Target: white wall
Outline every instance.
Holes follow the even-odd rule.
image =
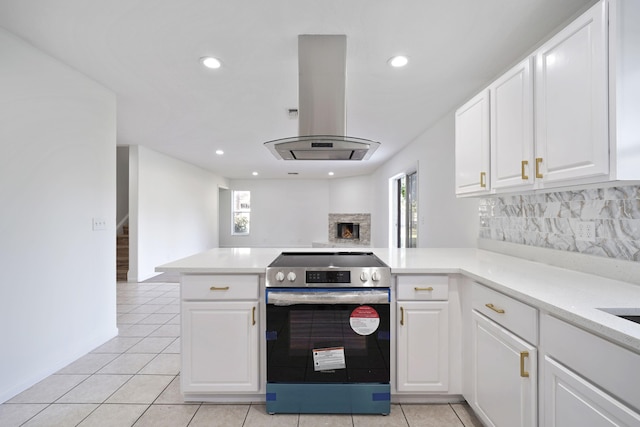
[[[308,247],[313,242],[327,242],[328,213],[372,213],[372,247],[385,247],[389,246],[389,178],[418,169],[419,213],[420,217],[418,247],[476,247],[479,227],[477,199],[456,199],[454,184],[454,116],[452,111],[371,175],[339,179],[307,180],[229,180],[230,190],[250,190],[252,199],[251,233],[247,236],[231,236],[230,201],[231,191],[224,191],[220,205],[220,247]]]
[[[251,213],[250,234],[245,236],[231,236],[230,200],[230,191],[225,192],[229,199],[221,205],[220,222],[220,247],[310,247],[312,242],[328,241],[329,180],[257,180],[229,180],[229,190],[245,190],[251,191]]]
[[[226,180],[208,171],[142,146],[131,146],[129,163],[130,171],[130,266],[129,281],[142,281],[159,274],[154,271],[156,266],[218,246],[218,185],[226,186]]]
[[[372,178],[369,174],[365,176],[361,176],[339,179],[333,179],[329,180],[329,209],[330,213],[371,213],[372,207],[378,200],[378,193],[372,184]]]
[[[454,125],[454,115],[452,111],[444,117],[376,171],[372,176],[372,187],[376,188],[372,214],[372,247],[387,247],[389,243],[389,179],[400,173],[405,173],[415,169],[417,163],[418,175],[418,194],[419,206],[418,247],[476,247],[479,227],[477,199],[459,199],[455,198]]]
[[[0,371],[0,402],[4,401],[81,356],[116,335],[115,242],[115,176],[116,102],[113,94],[89,79],[0,28],[0,236],[0,269],[2,276],[0,291],[0,328],[1,332]],[[92,217],[106,218],[106,231],[92,231]]]

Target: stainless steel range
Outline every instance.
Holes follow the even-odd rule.
[[[284,252],[266,270],[267,339],[267,412],[272,413],[367,413],[388,414],[390,410],[390,268],[371,252]]]

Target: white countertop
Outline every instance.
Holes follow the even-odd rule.
[[[391,267],[392,274],[462,274],[535,307],[640,353],[640,325],[598,310],[598,308],[640,308],[640,285],[620,281],[478,249],[427,248],[407,249],[367,248]],[[266,268],[282,251],[301,251],[333,252],[336,248],[296,248],[292,249],[274,248],[218,248],[156,267],[158,272],[179,272],[185,274],[217,274],[264,273]],[[356,252],[363,248],[354,248]]]

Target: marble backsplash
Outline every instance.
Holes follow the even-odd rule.
[[[507,195],[481,199],[479,204],[480,238],[559,250],[575,252],[623,260],[640,262],[640,186],[621,186],[615,187],[518,195]],[[595,225],[595,241],[576,239],[577,227],[584,226],[585,221]]]

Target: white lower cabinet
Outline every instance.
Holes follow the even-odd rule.
[[[640,426],[640,415],[566,367],[549,357],[545,357],[544,364],[545,377],[544,381],[545,387],[544,391],[545,401],[545,426],[549,427],[614,426]]]
[[[546,427],[614,427],[640,427],[640,396],[638,385],[640,381],[640,355],[623,348],[551,316],[545,314],[541,319],[542,389],[542,418]]]
[[[448,277],[444,275],[418,275],[414,276],[398,276],[396,320],[397,345],[396,354],[396,388],[398,392],[412,392],[416,393],[433,392],[446,392],[449,388],[449,314],[448,289]]]
[[[182,318],[183,328],[191,332],[182,336],[183,362],[181,376],[183,392],[257,392],[259,388],[259,362],[258,358],[259,348],[257,317],[257,302],[245,301],[233,302],[182,302],[183,313]]]
[[[516,300],[478,284],[472,283],[471,341],[470,395],[466,397],[471,407],[486,426],[499,427],[510,427],[514,426],[537,427],[537,378],[537,310]]]
[[[399,320],[397,327],[397,344],[398,348],[397,371],[397,391],[403,391],[424,392],[447,391],[448,387],[448,301],[405,301],[398,303],[398,311],[396,315]]]
[[[474,310],[473,315],[473,329],[475,352],[473,371],[474,394],[475,400],[472,405],[481,419],[489,426],[503,427],[516,426],[536,426],[537,397],[537,352],[536,348]]]
[[[188,401],[190,395],[197,397],[208,394],[218,394],[257,393],[260,389],[259,294],[259,281],[257,275],[183,275],[181,290],[181,389]]]

